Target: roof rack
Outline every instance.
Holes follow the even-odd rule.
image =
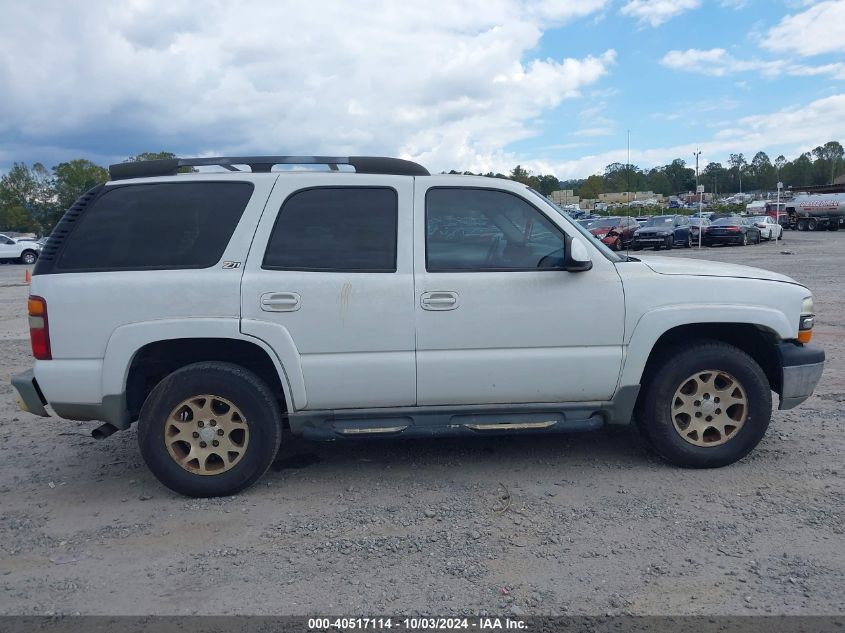
[[[247,165],[253,173],[267,173],[276,165],[328,165],[331,170],[337,170],[339,165],[349,165],[355,168],[355,173],[394,175],[425,176],[431,175],[426,168],[414,162],[396,158],[363,156],[336,157],[326,156],[247,156],[243,157],[177,158],[120,163],[108,166],[111,180],[159,176],[175,175],[182,167],[220,166],[230,171],[236,172],[241,171],[237,166]]]

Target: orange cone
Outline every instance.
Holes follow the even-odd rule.
[[[26,270],[25,273],[25,284],[29,285],[31,281],[31,272],[28,270]]]

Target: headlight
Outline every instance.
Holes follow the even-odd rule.
[[[595,237],[600,240],[605,238],[608,235],[605,233],[599,233],[601,234],[596,234]]]
[[[799,320],[799,327],[798,340],[803,343],[808,343],[812,337],[812,329],[814,325],[815,313],[813,300],[812,296],[804,298],[802,303],[800,319]]]

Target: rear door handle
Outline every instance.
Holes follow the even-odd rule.
[[[458,296],[456,292],[446,291],[434,291],[422,293],[420,301],[421,307],[426,310],[437,310],[441,311],[448,310],[455,310],[458,306]]]
[[[299,310],[301,306],[301,298],[299,294],[294,292],[273,292],[263,294],[260,299],[261,309],[265,311],[290,312]]]

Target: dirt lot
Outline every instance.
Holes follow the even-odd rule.
[[[845,421],[845,233],[789,233],[785,244],[675,251],[670,255],[746,263],[788,274],[814,289],[817,309],[816,341],[827,349],[827,369],[815,396],[796,411],[776,412],[767,436],[751,456],[731,467],[713,471],[685,471],[668,467],[645,453],[635,433],[623,428],[571,436],[496,439],[313,444],[289,438],[276,465],[257,486],[236,498],[200,501],[176,497],[153,480],[139,457],[134,429],[98,443],[87,435],[94,424],[39,418],[17,412],[8,378],[31,365],[23,307],[28,288],[21,285],[23,266],[0,266],[0,443],[0,614],[175,614],[476,613],[551,614],[832,614],[845,612],[845,541],[843,537]]]

